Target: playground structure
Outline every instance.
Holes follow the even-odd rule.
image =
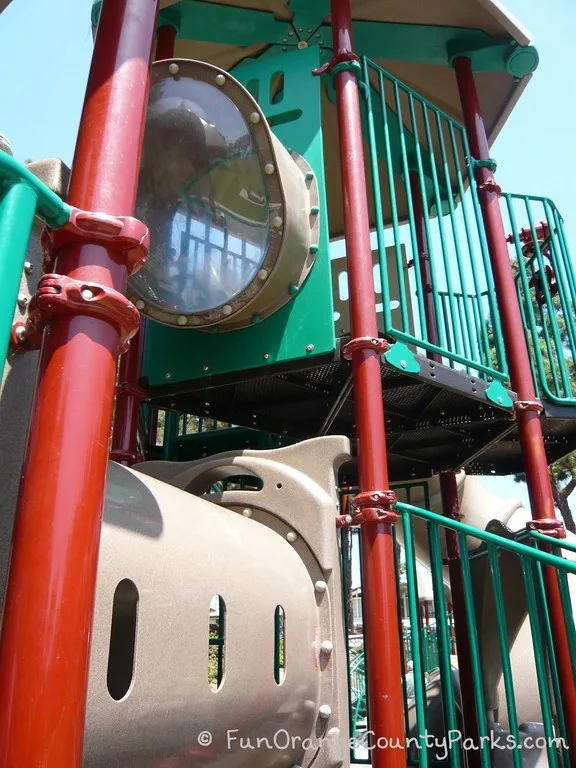
[[[72,170],[52,159],[23,166],[4,144],[0,153],[0,272],[4,289],[0,328],[7,359],[0,404],[3,455],[1,565],[7,579],[0,649],[0,768],[230,766],[330,768],[363,761],[382,766],[573,766],[576,760],[575,629],[573,611],[576,540],[557,518],[547,466],[576,448],[576,280],[563,219],[552,200],[500,190],[489,148],[539,62],[527,32],[494,0],[383,4],[332,0],[331,4],[105,0],[93,7],[95,47]],[[473,475],[504,475],[525,472],[531,510],[486,493]],[[349,628],[352,581],[362,589],[361,651]],[[439,756],[426,740],[453,732],[469,740]],[[501,750],[489,739],[510,737],[518,749]]]

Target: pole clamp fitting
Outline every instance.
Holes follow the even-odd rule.
[[[543,412],[544,408],[541,402],[534,400],[518,400],[513,402],[514,415],[525,412],[530,411],[537,412],[535,413],[539,414]]]
[[[502,194],[502,189],[493,178],[489,178],[478,185],[477,189],[481,192],[485,192],[494,193],[500,198]]]
[[[527,523],[526,528],[530,531],[536,531],[554,538],[562,539],[566,538],[566,530],[562,520],[551,518],[539,518],[531,521]]]
[[[397,498],[394,492],[390,490],[385,491],[366,491],[356,495],[352,501],[353,507],[360,510],[353,517],[353,525],[360,525],[370,523],[396,523],[400,516],[392,510],[397,501]]]
[[[343,515],[336,516],[336,528],[342,528],[351,526],[354,522],[354,519],[352,515],[347,514]]]
[[[30,301],[28,318],[25,323],[21,322],[15,323],[12,328],[12,340],[15,346],[26,349],[36,349],[40,347],[43,332],[46,325],[54,315],[87,315],[109,322],[118,329],[120,336],[120,347],[122,352],[126,351],[129,339],[135,335],[139,328],[140,316],[135,306],[121,293],[112,288],[88,281],[83,281],[56,274],[47,274],[41,278],[37,291]]]
[[[488,158],[483,160],[478,160],[474,158],[471,158],[471,162],[473,170],[480,169],[484,168],[489,170],[490,172],[495,173],[497,170],[497,164],[496,160],[492,158]]]
[[[125,266],[129,276],[135,273],[146,263],[150,241],[149,229],[139,220],[133,217],[116,216],[95,212],[88,212],[72,207],[69,221],[59,229],[46,228],[42,236],[42,245],[47,256],[47,262],[51,264],[51,255],[64,246],[79,242],[99,245],[118,253],[118,261]]]
[[[110,460],[119,463],[126,461],[130,465],[140,463],[144,461],[144,457],[140,454],[129,451],[122,450],[118,449],[119,450],[112,450],[109,455]]]
[[[359,350],[368,349],[376,351],[380,356],[390,349],[390,344],[384,339],[367,336],[355,338],[346,343],[342,349],[342,355],[345,360],[352,360],[353,354]]]
[[[399,515],[392,510],[374,506],[375,507],[365,507],[354,516],[354,525],[363,525],[373,523],[383,523],[394,524],[399,520]]]
[[[115,389],[115,394],[117,395],[121,394],[135,397],[142,400],[146,398],[147,394],[145,390],[137,385],[132,384],[125,381],[118,384]]]
[[[361,73],[362,69],[360,61],[360,57],[356,54],[346,49],[340,49],[334,54],[330,60],[318,68],[313,70],[312,74],[318,76],[326,74],[331,74],[335,77],[339,72],[346,71],[351,71],[356,73],[357,75]]]

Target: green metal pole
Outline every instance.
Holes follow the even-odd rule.
[[[4,360],[7,353],[16,302],[20,286],[27,248],[33,224],[37,201],[35,190],[25,182],[17,182],[8,189],[0,200],[0,284],[2,288],[2,300],[0,304],[0,359]]]

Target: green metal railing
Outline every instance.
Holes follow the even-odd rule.
[[[538,394],[557,404],[576,405],[576,288],[575,265],[569,251],[563,220],[553,202],[547,198],[506,193],[503,197],[502,209],[510,234],[509,238],[512,262],[516,277],[517,291],[530,351],[534,379]]]
[[[69,220],[70,208],[54,193],[25,167],[8,154],[0,151],[0,284],[2,288],[2,299],[0,303],[0,359],[4,359],[7,353],[16,302],[20,285],[29,239],[32,231],[35,215],[39,216],[52,228],[62,227]]]
[[[432,700],[427,698],[428,672],[432,669],[430,633],[421,617],[416,561],[416,531],[421,554],[423,537],[426,543],[434,594],[435,618],[434,629],[438,671],[434,679],[442,692],[442,718],[445,730],[462,732],[462,716],[451,656],[455,653],[453,625],[446,592],[447,573],[444,565],[445,531],[454,531],[458,539],[466,613],[464,617],[470,642],[470,661],[473,673],[473,691],[467,693],[475,702],[479,738],[483,744],[491,744],[493,709],[488,710],[486,696],[493,693],[485,682],[496,664],[501,678],[504,696],[498,707],[498,718],[505,718],[512,743],[519,746],[526,734],[520,728],[527,703],[517,699],[518,675],[527,673],[525,667],[516,670],[509,645],[512,629],[509,617],[513,603],[517,611],[519,600],[525,600],[525,614],[520,613],[520,620],[529,622],[533,662],[538,689],[533,693],[538,699],[548,764],[553,768],[570,766],[564,709],[560,694],[560,674],[576,674],[574,653],[572,670],[560,670],[554,652],[552,623],[544,585],[544,569],[553,568],[558,580],[569,642],[576,650],[576,635],[569,586],[576,573],[576,562],[560,557],[564,551],[572,558],[576,553],[576,546],[538,533],[523,532],[521,537],[504,538],[401,501],[395,507],[400,516],[396,536],[403,541],[405,560],[397,559],[398,570],[404,569],[409,621],[409,639],[402,638],[403,657],[413,662],[412,674],[405,676],[406,726],[411,746],[407,764],[425,766],[437,764],[433,753],[426,746],[426,734],[433,733],[434,714],[430,710]],[[362,733],[371,729],[365,701],[364,654],[357,654],[350,664],[351,732],[361,744],[352,754],[354,761],[370,763],[370,753],[362,742]],[[453,747],[443,761],[443,765],[460,768],[466,763],[461,741]],[[491,618],[491,650],[487,651],[490,638],[483,634],[482,622],[487,610]],[[479,751],[479,760],[484,768],[491,766],[490,748]],[[522,749],[511,749],[514,768],[522,768]],[[513,569],[520,586],[510,590]],[[468,551],[468,536],[473,538],[476,549]]]
[[[470,155],[464,128],[446,114],[425,100],[384,70],[365,58],[363,62],[363,80],[376,229],[381,274],[384,329],[387,336],[416,350],[437,353],[445,363],[487,379],[506,381],[507,369],[487,245],[475,185],[469,183],[472,174]],[[390,302],[390,287],[398,281],[398,310],[392,310]],[[434,344],[427,326],[427,316],[432,312],[438,338]],[[424,287],[425,280],[423,250],[427,252],[430,282],[428,291]],[[424,214],[418,222],[415,212],[416,197],[420,198]],[[419,228],[423,231],[425,244],[419,243]]]

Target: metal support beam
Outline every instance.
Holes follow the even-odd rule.
[[[475,744],[480,744],[477,713],[474,695],[474,682],[470,643],[466,615],[465,599],[457,533],[450,529],[445,529],[446,546],[453,610],[453,616],[460,682],[462,710],[465,737]],[[439,474],[443,515],[450,519],[457,520],[461,519],[456,476],[454,470],[446,470]],[[467,768],[478,768],[482,763],[479,751],[470,751],[466,753]]]
[[[515,408],[533,521],[530,526],[545,532],[560,535],[564,534],[562,522],[557,519],[549,476],[540,415],[541,406],[537,403],[529,356],[499,202],[500,190],[495,181],[492,169],[485,164],[476,164],[475,176],[493,272],[512,387],[517,394],[520,407]],[[558,582],[553,568],[545,567],[544,573],[560,679],[561,692],[572,761],[576,762],[576,689]],[[472,157],[478,161],[490,160],[488,142],[470,59],[463,57],[454,60],[454,65]]]
[[[17,511],[0,653],[0,767],[41,766],[45,768],[77,768],[81,765],[90,638],[106,472],[120,332],[113,318],[98,317],[84,312],[53,315],[44,334],[38,383]],[[98,30],[76,148],[69,194],[70,205],[114,216],[133,215],[149,81],[149,68],[159,0],[105,0]],[[127,268],[116,245],[96,245],[88,238],[69,240],[57,253],[54,271],[66,277],[115,291],[114,300],[119,303],[126,284]]]
[[[396,747],[405,743],[400,642],[395,576],[393,529],[388,517],[362,524],[361,536],[368,700],[370,727],[374,734],[372,761],[373,768],[399,768],[407,763],[405,749]],[[350,0],[331,0],[331,11],[334,57],[331,65],[339,67],[335,74],[342,177],[347,265],[349,284],[352,345],[357,340],[378,337],[363,151],[359,91],[356,75],[350,68],[354,62]],[[389,486],[387,463],[380,361],[377,349],[357,344],[352,353],[358,452],[360,496],[385,494]]]

